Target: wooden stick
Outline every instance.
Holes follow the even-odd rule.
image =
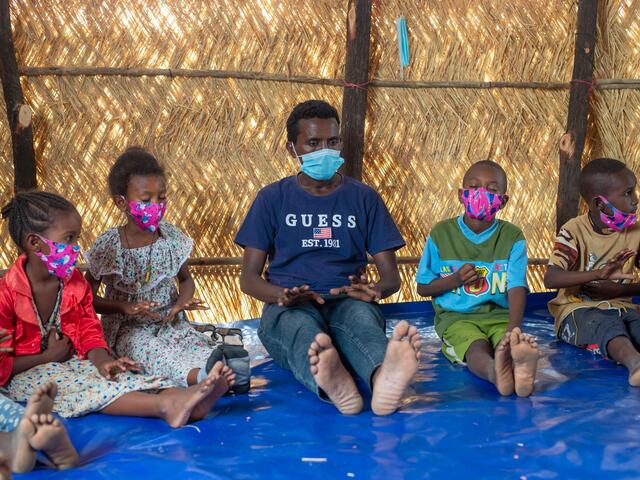
[[[187,260],[187,264],[196,268],[203,267],[234,266],[238,266],[242,265],[242,257],[194,257]],[[397,258],[397,263],[401,265],[417,265],[421,258],[417,256],[401,256]],[[528,266],[539,266],[548,264],[548,259],[538,258],[528,258]],[[78,265],[79,270],[83,271],[87,271],[87,266],[83,264]],[[0,277],[6,273],[6,270],[0,270]],[[373,259],[369,257],[369,264],[374,264]]]
[[[25,105],[12,36],[9,0],[0,0],[0,78],[2,85],[9,127],[11,133],[14,170],[14,190],[17,192],[32,189],[37,186],[35,154],[33,144],[30,109]]]
[[[587,119],[589,111],[589,97],[593,87],[593,65],[595,45],[597,10],[597,0],[579,0],[578,7],[577,31],[575,45],[574,65],[571,84],[567,120],[567,130],[560,142],[559,149],[559,179],[556,212],[556,232],[568,221],[578,214],[579,200],[579,187],[578,180],[581,167],[581,162],[587,131]]]
[[[352,178],[361,179],[364,150],[365,121],[368,103],[367,101],[369,74],[369,59],[372,0],[350,0],[348,6],[346,44],[345,73],[345,81],[343,95],[342,122],[342,132],[343,142],[342,155],[345,160],[345,173]]]

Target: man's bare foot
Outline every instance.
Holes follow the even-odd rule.
[[[35,450],[43,451],[46,456],[53,462],[57,469],[61,470],[71,468],[78,464],[79,459],[78,455],[69,438],[66,430],[62,423],[52,415],[44,414],[33,414],[30,418],[30,422],[34,425],[36,431],[29,441],[29,445]]]
[[[190,421],[197,421],[206,417],[209,413],[215,404],[229,389],[235,382],[235,374],[230,367],[218,361],[213,367],[209,374],[210,376],[213,372],[216,378],[214,387],[211,391],[211,393],[199,402],[194,408],[190,417]]]
[[[494,364],[495,385],[501,395],[507,396],[514,394],[514,376],[513,367],[510,349],[510,332],[506,332],[502,339],[495,349]]]
[[[363,400],[352,377],[347,371],[341,361],[338,352],[334,347],[330,337],[324,333],[318,333],[311,344],[308,351],[311,372],[318,386],[328,397],[342,414],[353,415],[360,413],[363,407]]]
[[[393,413],[399,408],[402,398],[407,387],[417,372],[421,344],[419,335],[415,326],[410,326],[404,319],[394,328],[392,337],[389,341],[383,363],[375,374],[373,382],[373,393],[371,405],[373,412],[378,415],[388,415]]]
[[[217,363],[209,373],[207,377],[199,383],[183,389],[172,388],[164,390],[159,394],[162,401],[160,408],[160,415],[171,427],[176,428],[182,427],[191,419],[193,410],[202,402],[207,400],[210,395],[212,395],[216,385],[220,383],[219,389],[224,388],[223,393],[228,387],[225,380],[220,378],[220,374],[222,370],[222,365],[220,361],[220,367]],[[214,400],[211,405],[216,401]]]
[[[30,441],[36,432],[36,428],[29,419],[23,416],[15,430],[9,434],[11,437],[8,456],[12,470],[17,473],[23,473],[31,471],[35,465],[36,457],[36,451],[30,446]]]
[[[536,374],[537,366],[540,355],[537,344],[532,336],[522,333],[520,329],[516,327],[511,331],[510,340],[511,355],[513,362],[515,389],[516,394],[521,397],[527,397],[532,394]]]

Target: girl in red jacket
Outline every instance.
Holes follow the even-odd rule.
[[[204,418],[218,399],[234,381],[234,373],[219,361],[203,381],[188,388],[175,388],[175,383],[165,378],[146,376],[139,373],[139,367],[128,357],[113,358],[108,351],[100,322],[93,308],[91,288],[75,266],[80,250],[77,243],[83,221],[72,204],[60,196],[45,192],[19,193],[2,211],[3,218],[8,218],[10,236],[23,253],[0,281],[0,327],[9,330],[12,338],[0,345],[13,348],[13,352],[0,352],[0,384],[7,388],[9,397],[15,401],[26,401],[33,389],[52,381],[57,382],[59,394],[52,410],[64,417],[74,417],[97,411],[108,414],[163,418],[171,427],[180,427],[190,421]]]

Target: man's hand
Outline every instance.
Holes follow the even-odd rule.
[[[622,272],[622,268],[628,259],[634,256],[637,253],[628,249],[624,249],[619,252],[600,269],[597,272],[599,280],[632,280],[634,277],[632,273],[626,274]]]
[[[12,337],[10,333],[6,329],[2,328],[0,328],[0,343],[3,343],[9,341]],[[11,352],[14,350],[10,347],[0,347],[0,352]]]
[[[47,340],[47,347],[44,353],[47,362],[51,362],[62,363],[72,358],[74,352],[74,348],[72,343],[68,337],[64,335],[60,335],[55,330],[51,330],[48,335]]]
[[[606,280],[604,281],[592,282],[582,286],[582,292],[592,299],[597,300],[606,300],[625,296],[629,296],[625,291],[627,286],[623,284]]]
[[[332,295],[336,295],[345,294],[352,298],[368,302],[380,301],[381,297],[381,292],[376,288],[376,284],[368,281],[366,274],[360,275],[352,275],[348,277],[351,283],[350,285],[332,289],[328,292]]]
[[[319,304],[324,304],[325,302],[322,296],[312,291],[308,285],[304,285],[299,287],[288,288],[284,288],[282,294],[278,297],[277,304],[282,307],[290,306],[311,301],[315,301]]]
[[[181,304],[177,304],[172,307],[167,314],[163,319],[163,323],[172,323],[175,317],[180,311],[209,310],[209,307],[203,300],[192,298]]]
[[[455,273],[454,276],[458,287],[464,285],[468,285],[476,283],[480,278],[478,274],[474,265],[467,263],[461,266]]]
[[[128,371],[139,372],[141,369],[134,361],[127,357],[122,357],[120,358],[107,360],[98,367],[97,367],[99,374],[108,380],[115,380],[115,377],[120,373]]]

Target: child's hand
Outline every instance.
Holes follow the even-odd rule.
[[[151,301],[143,301],[141,302],[124,302],[122,306],[122,313],[129,316],[138,315],[144,315],[151,318],[158,319],[160,318],[160,314],[151,310],[159,306],[159,303]]]
[[[600,269],[596,271],[598,275],[598,280],[631,280],[634,278],[632,273],[626,274],[622,272],[622,268],[628,259],[634,256],[636,252],[628,249],[625,249],[619,252]]]
[[[50,362],[62,363],[72,358],[74,352],[74,348],[72,343],[68,337],[64,335],[59,335],[55,330],[51,330],[48,335],[47,349],[43,352],[47,361]]]
[[[209,310],[209,306],[202,300],[193,298],[180,305],[177,304],[172,307],[163,320],[164,323],[171,323],[177,314],[181,311]]]
[[[12,337],[8,330],[4,329],[5,328],[0,328],[0,343],[3,343],[7,341],[11,340]],[[14,350],[10,347],[0,347],[0,352],[11,352]]]
[[[325,302],[323,298],[318,294],[310,290],[309,285],[304,285],[300,287],[286,288],[285,287],[277,302],[279,306],[289,306],[310,301],[314,301],[320,304],[324,304]]]
[[[605,300],[627,296],[626,285],[611,281],[600,281],[596,282],[591,282],[582,286],[582,291],[593,300]]]
[[[455,276],[458,286],[473,284],[479,280],[479,277],[474,265],[467,263],[460,267],[460,269],[456,271]]]
[[[121,358],[109,360],[101,364],[98,368],[99,374],[108,380],[115,380],[115,377],[119,374],[127,371],[140,372],[141,370],[137,363],[127,357],[121,357]]]

